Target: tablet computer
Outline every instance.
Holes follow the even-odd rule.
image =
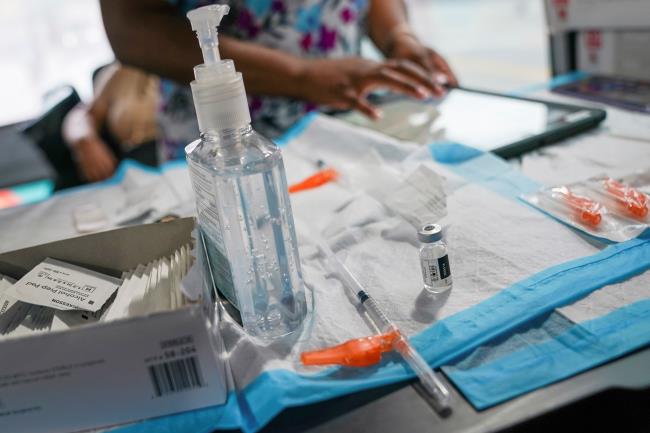
[[[515,157],[532,150],[561,140],[595,127],[607,117],[604,110],[551,102],[529,98],[512,96],[465,88],[453,88],[441,99],[421,101],[391,95],[373,96],[373,102],[379,105],[385,114],[381,120],[373,121],[358,113],[346,113],[342,117],[348,121],[398,138],[426,144],[437,142],[455,142],[493,153],[505,158]]]
[[[650,114],[650,81],[619,77],[612,77],[595,75],[576,81],[558,86],[551,91],[570,96],[607,104],[626,109],[640,112]]]

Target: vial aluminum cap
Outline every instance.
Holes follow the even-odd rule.
[[[422,225],[418,233],[418,237],[419,241],[425,243],[429,243],[436,242],[442,239],[442,227],[438,224],[427,223],[427,224]]]

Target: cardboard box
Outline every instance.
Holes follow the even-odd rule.
[[[73,431],[117,424],[225,403],[227,395],[224,364],[219,355],[223,346],[215,329],[214,303],[206,295],[206,302],[152,315],[83,326],[64,331],[0,340],[0,432],[56,432]],[[170,254],[182,245],[190,242],[195,220],[187,218],[167,223],[130,227],[46,244],[6,253],[0,255],[0,273],[18,279],[47,256],[116,276],[136,266]]]
[[[578,69],[585,72],[604,75],[621,76],[640,79],[650,79],[650,31],[632,31],[590,30],[579,32],[575,42],[578,62]]]
[[[646,0],[545,0],[545,7],[549,29],[553,33],[577,30],[596,29],[650,29],[650,1]]]

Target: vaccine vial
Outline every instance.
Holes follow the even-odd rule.
[[[442,239],[442,229],[440,225],[428,223],[422,226],[418,232],[418,238],[421,244],[419,252],[420,262],[425,290],[434,294],[441,294],[452,288],[452,280],[447,248],[447,246]]]

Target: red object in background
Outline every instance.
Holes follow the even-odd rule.
[[[2,189],[0,192],[0,209],[2,209],[16,206],[21,203],[20,197],[13,192],[12,190],[8,189]]]
[[[586,44],[588,49],[597,49],[601,48],[602,44],[602,39],[601,32],[597,30],[591,30],[586,33]]]
[[[568,17],[568,11],[569,1],[571,0],[553,0],[553,3],[555,6],[558,17],[561,21],[566,21]]]
[[[641,218],[645,218],[648,214],[648,197],[643,193],[634,188],[608,177],[603,182],[604,187],[608,194],[618,202],[624,209],[627,213],[634,217]]]
[[[339,175],[335,169],[331,168],[327,168],[317,172],[313,175],[308,177],[302,181],[289,186],[289,192],[293,193],[319,187],[329,182],[337,179]]]
[[[594,64],[598,63],[598,54],[602,46],[602,35],[600,31],[597,30],[587,31],[585,40],[586,48],[591,63]]]
[[[373,365],[380,362],[382,353],[392,351],[395,343],[400,335],[398,331],[393,331],[386,333],[373,336],[350,340],[336,346],[320,350],[301,353],[301,360],[304,365],[339,365],[353,367],[364,367]]]

